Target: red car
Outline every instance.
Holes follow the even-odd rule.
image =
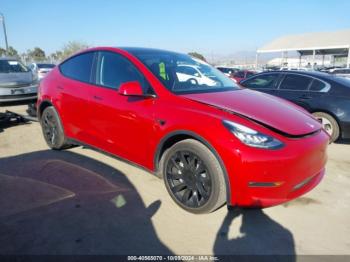
[[[243,80],[250,77],[251,76],[252,76],[256,73],[253,71],[245,70],[241,70],[239,71],[238,71],[234,73],[229,77],[233,80],[234,80],[234,82],[238,83]]]
[[[45,140],[52,149],[65,149],[73,145],[85,145],[136,164],[163,178],[169,194],[178,205],[192,213],[205,213],[213,211],[226,203],[230,205],[267,207],[293,199],[309,191],[321,181],[325,171],[326,153],[329,137],[318,122],[306,111],[284,100],[262,93],[239,88],[232,81],[210,65],[186,55],[162,50],[138,48],[118,48],[100,47],[86,50],[67,59],[49,73],[40,84],[37,108]],[[198,80],[197,70],[178,70],[184,65],[195,67],[206,77],[202,82]]]

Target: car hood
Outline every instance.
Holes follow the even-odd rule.
[[[12,73],[0,73],[0,87],[15,87],[27,85],[31,84],[33,81],[33,76],[31,72],[29,71],[30,72]]]
[[[313,133],[321,128],[321,124],[306,112],[290,103],[279,98],[266,94],[246,89],[239,89],[241,90],[223,92],[192,94],[183,95],[183,97],[202,103],[209,105],[246,117],[267,127],[288,136],[301,136]]]

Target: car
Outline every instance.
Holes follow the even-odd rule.
[[[218,83],[217,82],[211,79],[210,70],[207,69],[203,62],[200,67],[191,65],[178,65],[176,69],[176,74],[179,81],[183,82],[187,81],[191,81],[195,84],[203,85],[214,86]]]
[[[331,74],[342,77],[350,78],[350,68],[334,68],[336,69],[332,69],[328,72]]]
[[[341,138],[346,139],[350,139],[350,80],[325,73],[320,72],[290,71],[277,71],[275,72],[267,72],[256,75],[240,83],[241,86],[273,95],[277,96],[290,101],[302,107],[309,112],[322,123],[324,129],[328,132],[331,137],[331,143]]]
[[[256,73],[256,72],[248,70],[241,70],[234,73],[234,74],[229,77],[233,80],[234,80],[234,82],[238,83],[243,80],[250,77]]]
[[[237,68],[229,67],[217,66],[216,68],[220,71],[224,73],[226,76],[230,76],[236,72],[240,70]]]
[[[43,79],[55,66],[55,64],[47,63],[33,63],[30,65],[30,69],[34,72],[32,73],[37,74],[38,79],[39,81]]]
[[[0,104],[19,103],[26,103],[36,101],[37,97],[37,93],[38,81],[29,69],[25,66],[18,60],[15,58],[8,57],[0,58]]]
[[[316,186],[324,176],[329,136],[320,123],[304,110],[293,104],[272,96],[247,89],[242,89],[218,70],[185,54],[155,49],[130,47],[96,47],[78,53],[60,63],[40,83],[37,107],[44,138],[49,147],[56,150],[66,149],[71,146],[82,145],[121,159],[143,168],[163,179],[170,196],[181,208],[193,213],[210,213],[225,204],[231,206],[266,207],[285,202],[304,194]],[[213,86],[186,80],[182,81],[177,76],[178,66],[191,65],[206,73],[217,84]]]

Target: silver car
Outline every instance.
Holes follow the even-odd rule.
[[[37,94],[38,82],[37,77],[33,75],[32,71],[30,70],[19,61],[13,58],[0,58],[0,103],[15,102],[29,102],[37,99]]]

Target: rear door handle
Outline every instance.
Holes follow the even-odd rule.
[[[56,86],[57,89],[63,90],[65,89],[61,86]]]
[[[298,98],[305,100],[313,98],[312,97],[308,95],[303,95]]]

